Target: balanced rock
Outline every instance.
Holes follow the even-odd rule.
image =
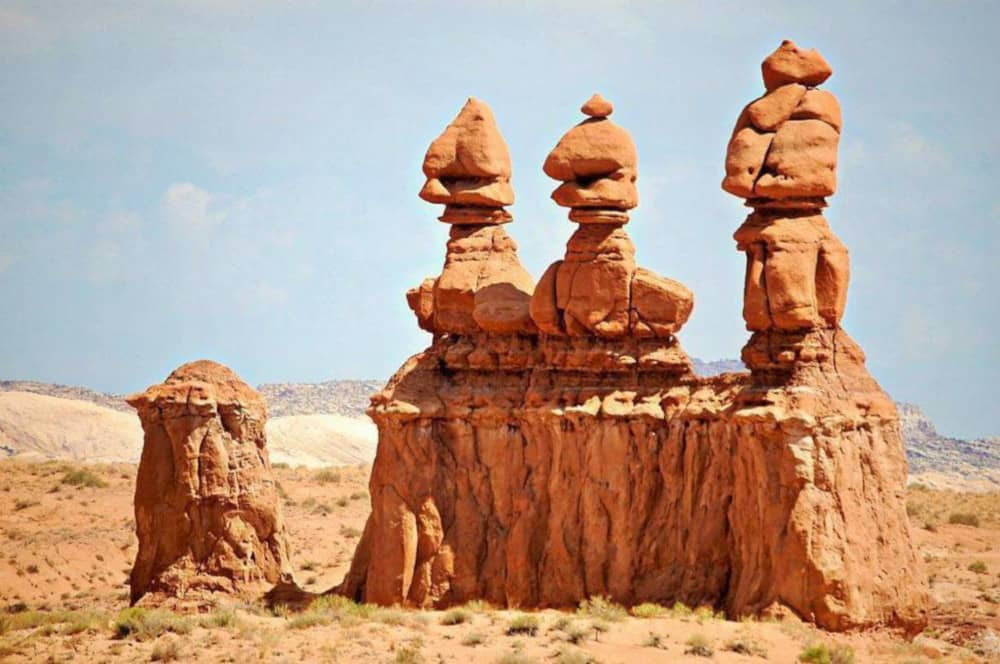
[[[823,206],[823,197],[831,195],[836,191],[837,152],[842,121],[839,103],[831,93],[816,88],[832,74],[832,69],[816,50],[804,51],[787,40],[761,64],[767,93],[745,107],[738,119],[727,149],[726,174],[722,187],[730,193],[749,199],[761,199],[773,201],[807,199],[816,209]]]
[[[568,242],[564,259],[551,265],[540,279],[531,301],[531,315],[539,330],[545,334],[613,338],[626,336],[671,338],[687,320],[693,307],[693,293],[682,284],[637,267],[635,260],[635,246],[622,226],[630,220],[626,211],[638,205],[636,147],[627,131],[606,119],[613,109],[611,103],[595,94],[582,107],[583,112],[592,116],[566,133],[545,160],[544,170],[549,176],[564,182],[552,195],[557,204],[571,208],[570,219],[581,225]]]
[[[240,593],[291,578],[289,547],[264,434],[267,415],[265,400],[226,366],[202,359],[179,367],[165,381],[127,399],[138,412],[144,431],[144,444],[136,481],[135,512],[138,552],[130,577],[132,604],[148,593],[160,596],[185,598],[208,592]]]
[[[452,224],[444,267],[440,276],[427,279],[407,293],[407,300],[421,328],[433,333],[474,334],[481,331],[508,334],[529,332],[534,328],[528,311],[534,281],[518,260],[517,245],[501,226],[513,219],[503,206],[513,203],[514,195],[510,182],[511,164],[508,149],[496,125],[492,112],[484,102],[470,98],[459,114],[428,149],[423,167],[427,180],[419,196],[425,200],[446,205],[441,221]]]

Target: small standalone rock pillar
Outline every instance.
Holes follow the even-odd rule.
[[[147,594],[184,599],[211,592],[236,593],[291,578],[289,548],[266,444],[265,427],[267,412],[263,397],[225,366],[202,359],[179,367],[163,382],[127,399],[138,412],[144,431],[144,444],[136,481],[135,506],[138,553],[130,577],[132,604]]]

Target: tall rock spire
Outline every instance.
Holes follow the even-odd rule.
[[[746,204],[754,209],[734,235],[739,249],[747,253],[743,314],[748,330],[760,333],[837,329],[845,309],[849,274],[848,251],[830,229],[820,211],[836,188],[837,149],[842,121],[840,108],[835,95],[815,87],[831,76],[832,69],[816,50],[804,50],[787,40],[761,64],[767,93],[743,108],[726,151],[726,176],[721,186],[728,192],[747,199]],[[744,358],[751,368],[763,368],[793,360],[786,347],[774,357],[770,351],[779,347],[772,343],[750,344]],[[768,358],[755,351],[766,350]]]
[[[534,282],[517,258],[517,245],[500,226],[513,220],[503,206],[513,204],[514,192],[510,183],[511,163],[508,148],[498,129],[492,112],[484,102],[471,97],[456,117],[427,150],[422,169],[427,179],[419,194],[425,201],[446,205],[441,221],[452,225],[444,267],[439,277],[427,279],[407,293],[407,300],[421,327],[433,333],[472,334],[484,331],[502,334],[526,333],[533,330],[528,308]]]
[[[531,302],[531,314],[540,331],[552,335],[615,337],[672,337],[688,319],[693,306],[693,293],[682,284],[636,266],[634,244],[623,227],[629,220],[628,211],[638,205],[636,148],[628,132],[610,120],[614,108],[610,102],[595,93],[580,109],[588,117],[567,132],[547,157],[543,169],[546,174],[562,183],[551,195],[558,205],[570,208],[569,218],[580,226],[568,242],[565,258],[551,265],[539,281]]]

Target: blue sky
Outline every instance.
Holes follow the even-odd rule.
[[[844,328],[865,347],[872,372],[895,398],[920,404],[946,433],[963,436],[1000,434],[998,351],[1000,176],[998,5],[986,2],[768,3],[766,12],[744,3],[512,2],[441,3],[176,1],[172,2],[0,2],[0,378],[55,381],[122,393],[157,382],[181,362],[205,356],[229,364],[251,383],[385,377],[428,342],[405,305],[404,290],[440,270],[447,233],[437,208],[418,200],[422,154],[471,94],[489,102],[512,151],[516,199],[509,231],[520,243],[522,260],[535,277],[562,253],[573,226],[548,197],[555,184],[540,171],[545,154],[579,117],[578,106],[596,90],[616,103],[614,119],[630,131],[638,144],[640,205],[629,224],[641,264],[687,284],[696,294],[695,314],[679,336],[690,354],[707,359],[736,357],[747,336],[740,315],[743,263],[730,236],[746,215],[740,201],[720,191],[725,147],[738,111],[762,91],[758,64],[784,37],[821,50],[836,71],[825,87],[839,96],[844,110],[838,189],[826,217],[851,250],[852,282]]]

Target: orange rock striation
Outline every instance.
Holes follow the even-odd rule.
[[[674,336],[690,312],[690,291],[650,273],[648,290],[623,226],[637,201],[635,149],[625,131],[610,123],[611,104],[596,96],[583,107],[589,118],[566,134],[546,160],[545,172],[563,182],[553,196],[579,225],[565,256],[542,277],[529,304],[534,325],[500,334],[487,329],[436,330],[432,346],[409,359],[372,402],[369,412],[379,427],[379,444],[370,484],[373,510],[344,582],[332,591],[373,603],[442,607],[481,598],[503,607],[568,607],[597,594],[628,605],[646,601],[712,605],[734,616],[790,613],[834,631],[885,624],[916,632],[926,624],[927,585],[912,543],[903,497],[906,465],[895,408],[865,368],[863,351],[838,327],[846,299],[847,254],[818,212],[832,192],[836,142],[817,122],[832,130],[836,100],[813,92],[832,72],[820,56],[785,42],[763,67],[768,94],[763,109],[744,112],[737,127],[776,143],[783,131],[791,134],[772,160],[763,152],[758,174],[736,191],[756,209],[735,237],[748,258],[744,314],[752,336],[742,355],[751,372],[697,378]],[[724,188],[734,192],[729,165],[751,141],[733,138]],[[769,174],[774,186],[755,188]]]
[[[289,550],[276,486],[269,461],[264,428],[267,416],[265,400],[227,367],[205,359],[180,366],[165,381],[127,399],[138,412],[144,431],[144,444],[136,481],[135,512],[138,552],[130,577],[132,604],[150,592],[154,597],[192,598],[207,592],[235,593],[291,578]]]

